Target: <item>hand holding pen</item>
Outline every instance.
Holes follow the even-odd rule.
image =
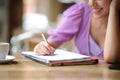
[[[43,41],[42,41],[35,46],[34,51],[36,54],[40,56],[41,55],[50,55],[54,54],[55,48],[50,45],[49,44],[43,33],[41,33],[41,37]]]

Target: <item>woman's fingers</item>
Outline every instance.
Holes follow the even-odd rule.
[[[55,48],[54,48],[47,43],[43,42],[44,47],[48,50],[45,51],[50,53],[47,54],[53,54],[55,50]]]
[[[43,41],[41,42],[35,46],[34,51],[37,55],[50,55],[54,54],[55,48],[54,48],[47,43]]]

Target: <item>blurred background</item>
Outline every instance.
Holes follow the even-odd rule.
[[[42,32],[48,37],[47,33],[49,29],[53,29],[58,26],[63,18],[62,13],[64,11],[71,6],[76,3],[80,1],[88,1],[86,0],[0,0],[0,42],[9,42],[11,46],[10,49],[10,54],[15,54],[13,55],[20,54],[22,50],[23,51],[26,50],[33,51],[34,46],[39,42],[41,41],[41,38],[40,33]],[[64,44],[64,48],[62,47],[60,47],[66,50],[74,51],[75,49],[74,45],[73,44],[71,40],[71,44],[68,45],[68,43]]]

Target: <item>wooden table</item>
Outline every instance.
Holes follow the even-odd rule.
[[[18,56],[18,58],[17,56],[13,63],[5,64],[0,64],[0,80],[120,80],[120,70],[112,70],[108,69],[108,65],[103,62],[105,61],[101,61],[99,64],[93,65],[86,65],[70,66],[66,66],[52,67],[38,63],[39,62],[35,62],[31,60],[27,59],[22,56]]]

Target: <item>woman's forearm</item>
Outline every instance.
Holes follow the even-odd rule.
[[[108,21],[107,29],[106,34],[105,42],[104,47],[104,59],[107,61],[105,62],[112,63],[120,62],[120,23],[119,16],[120,16],[118,12],[118,9],[114,8],[113,6],[110,10]]]

